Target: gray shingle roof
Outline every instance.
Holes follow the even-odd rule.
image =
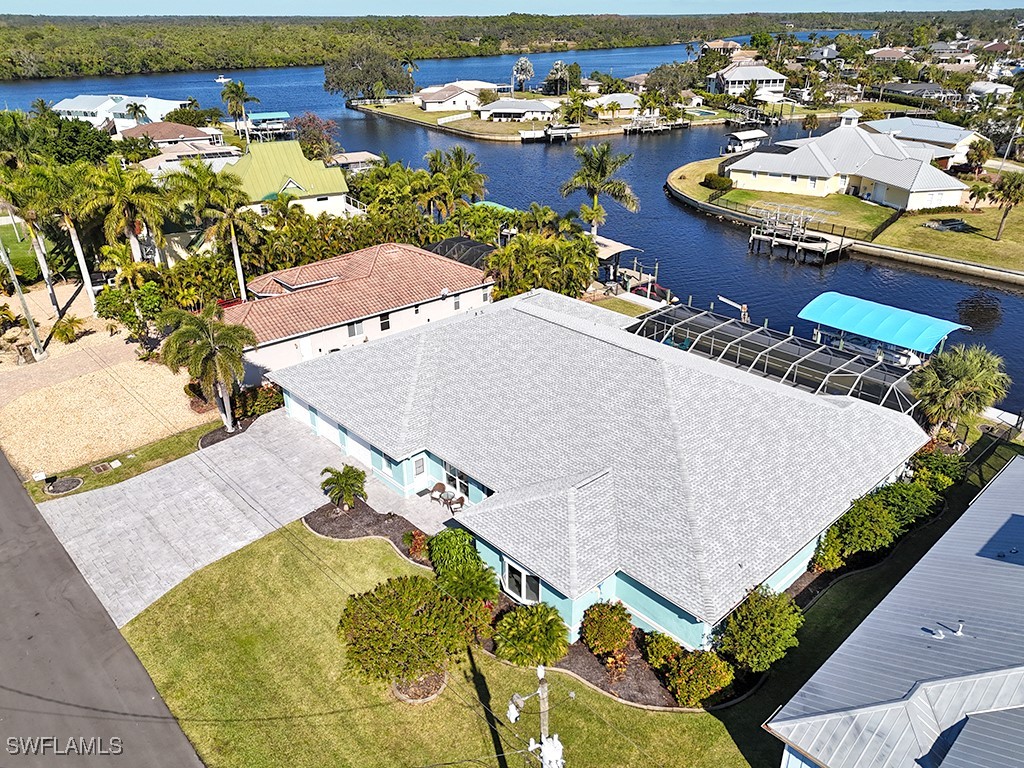
[[[620,569],[697,617],[716,623],[754,586],[763,581],[927,440],[911,418],[855,399],[817,396],[616,329],[621,319],[608,311],[549,293],[539,292],[273,372],[269,378],[397,460],[426,448],[497,492],[459,515],[464,524],[572,598],[580,595],[605,576]]]
[[[768,728],[823,767],[840,768],[884,765],[893,768],[962,768],[995,768],[1019,763],[1024,749],[1024,729],[1009,730],[1021,717],[1019,708],[1024,706],[1024,565],[1024,518],[1019,501],[1024,493],[1024,459],[1016,458],[983,492],[965,514],[890,593],[779,713],[768,724]],[[960,619],[965,623],[961,637],[954,634]],[[996,733],[1010,743],[996,744]],[[1014,754],[1016,762],[1003,760],[1005,754]]]

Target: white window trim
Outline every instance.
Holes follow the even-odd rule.
[[[531,605],[542,602],[541,588],[540,584],[541,580],[538,576],[520,565],[506,556],[502,554],[501,585],[506,594],[517,602],[523,605]],[[518,595],[511,592],[508,583],[508,569],[510,566],[518,570],[523,575],[522,584],[524,593],[527,577],[532,577],[538,579],[538,600],[535,601],[527,600],[523,594]]]

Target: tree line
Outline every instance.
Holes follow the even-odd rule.
[[[1012,11],[973,11],[930,13],[868,13],[744,14],[696,16],[619,16],[609,15],[549,16],[525,14],[480,17],[238,18],[152,17],[141,19],[86,17],[0,16],[0,80],[306,65],[321,65],[362,41],[371,40],[415,58],[442,58],[513,53],[662,45],[756,33],[806,29],[881,29],[887,42],[913,41],[915,29],[926,28],[939,39],[958,30],[983,39],[1007,33],[1013,26]]]

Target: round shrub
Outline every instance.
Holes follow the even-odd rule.
[[[859,498],[835,525],[843,545],[842,551],[844,558],[863,551],[872,552],[885,548],[895,540],[901,529],[893,512],[875,494]]]
[[[704,186],[714,190],[728,190],[732,188],[733,182],[730,178],[711,172],[706,174],[702,183]]]
[[[845,559],[843,555],[843,544],[837,527],[832,525],[817,545],[811,563],[811,569],[817,573],[830,572],[837,570],[845,565]]]
[[[681,707],[699,707],[716,693],[730,685],[734,678],[734,668],[714,651],[696,651],[682,655],[673,661],[666,676],[666,686]]]
[[[665,673],[673,662],[681,656],[683,652],[681,646],[670,637],[660,632],[653,631],[644,633],[641,651],[645,660],[656,672]]]
[[[494,634],[496,656],[519,666],[552,665],[564,657],[568,649],[568,630],[557,610],[545,602],[533,605],[519,607],[505,614],[497,623]]]
[[[409,683],[428,675],[442,672],[452,655],[464,649],[474,636],[474,629],[460,603],[438,590],[435,580],[422,576],[410,576],[391,579],[370,591],[351,597],[343,610],[339,624],[339,634],[346,643],[346,665],[371,679]]]
[[[614,654],[624,650],[632,637],[631,615],[621,602],[598,602],[585,609],[581,626],[580,637],[586,647],[597,656],[604,656]]]
[[[951,485],[963,480],[966,470],[966,462],[961,455],[943,452],[934,448],[926,448],[915,455],[911,461],[911,466],[915,474],[915,478],[924,482],[935,491],[940,493]]]
[[[493,569],[480,562],[476,563],[465,563],[445,571],[439,576],[439,583],[442,590],[447,594],[464,603],[476,601],[497,601],[499,590],[497,577]]]
[[[774,662],[782,658],[789,648],[799,645],[796,634],[804,619],[802,613],[790,596],[784,593],[776,593],[762,585],[749,593],[728,619],[718,641],[718,650],[728,655],[739,665],[754,672],[765,672]]]
[[[900,534],[918,520],[929,515],[935,508],[940,498],[938,493],[924,482],[918,480],[910,483],[898,482],[881,487],[872,494],[876,498],[894,515]]]
[[[451,528],[443,531],[431,538],[429,545],[429,556],[437,574],[442,575],[448,570],[468,564],[479,564],[481,560],[474,545],[472,535],[463,529]]]

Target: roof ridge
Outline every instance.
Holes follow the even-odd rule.
[[[574,484],[568,488],[567,497],[566,525],[567,529],[567,555],[569,574],[569,584],[578,585],[577,539],[578,531],[576,509],[577,492],[579,484]]]

